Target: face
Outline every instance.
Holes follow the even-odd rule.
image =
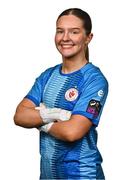
[[[86,36],[86,33],[84,27],[83,29],[83,24],[82,20],[81,20],[77,17],[73,15],[67,15],[60,17],[57,22],[56,27],[55,43],[58,50],[61,54],[63,57],[68,58],[81,54],[84,54],[85,50],[85,47],[88,40],[88,36]]]

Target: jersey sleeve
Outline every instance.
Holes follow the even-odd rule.
[[[73,115],[77,115],[76,114],[84,116],[91,120],[93,124],[97,126],[99,122],[102,111],[107,97],[108,91],[108,84],[107,80],[101,77],[97,77],[99,78],[96,78],[89,83],[85,84],[82,90],[79,98],[72,112]]]
[[[52,70],[52,68],[50,68],[45,71],[37,78],[36,79],[32,87],[25,97],[26,98],[28,98],[30,100],[37,106],[41,103],[39,102],[42,102],[43,91],[47,81],[49,77]]]

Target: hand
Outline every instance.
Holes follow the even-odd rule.
[[[46,109],[47,108],[45,104],[44,103],[40,103],[40,106],[34,108],[37,110]]]
[[[40,107],[36,107],[35,109],[39,110],[41,118],[42,118],[44,123],[48,123],[56,121],[65,121],[70,119],[71,113],[72,112],[59,108],[47,108],[44,104],[40,104]]]
[[[38,128],[39,131],[44,131],[42,132],[48,133],[51,127],[54,123],[55,122],[51,122],[51,123],[46,124]]]

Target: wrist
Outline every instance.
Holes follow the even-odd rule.
[[[53,122],[55,120],[53,119],[48,116],[47,115],[47,108],[46,110],[42,109],[40,109],[39,112],[41,118],[43,122],[43,123],[47,124]]]
[[[45,125],[40,127],[39,130],[40,131],[42,131],[46,133],[50,133],[49,132],[51,128],[54,123],[55,122],[52,122]]]

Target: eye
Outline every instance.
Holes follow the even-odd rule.
[[[72,32],[70,33],[75,34],[79,34],[79,30],[72,30]]]
[[[65,31],[59,29],[57,30],[56,31],[57,34],[61,34]]]
[[[80,32],[74,31],[73,34],[78,34]]]

